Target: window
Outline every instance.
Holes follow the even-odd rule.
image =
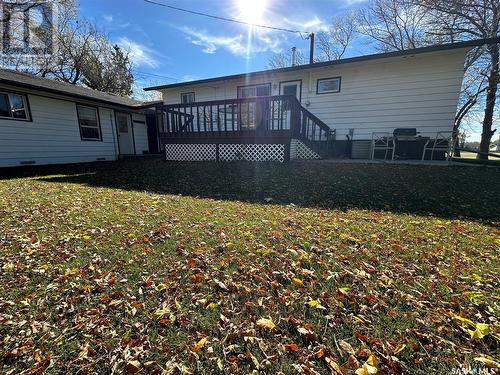
[[[83,140],[101,140],[101,134],[98,113],[97,108],[93,107],[85,106],[81,105],[77,105],[78,118],[79,122],[81,138]]]
[[[17,94],[0,92],[0,117],[9,118],[20,120],[29,120],[29,114],[26,95]]]
[[[181,93],[181,103],[184,104],[194,103],[195,101],[195,94],[194,92],[191,92],[187,93]]]
[[[340,92],[341,81],[341,77],[333,77],[335,78],[331,78],[319,79],[317,81],[317,94],[336,93]]]
[[[247,98],[265,96],[270,96],[271,92],[271,89],[270,84],[260,84],[262,85],[257,85],[238,87],[238,91],[237,94],[238,98]]]

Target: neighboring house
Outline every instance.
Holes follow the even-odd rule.
[[[144,88],[162,92],[164,105],[156,106],[162,146],[168,160],[286,160],[290,158],[318,158],[339,157],[368,158],[372,157],[421,158],[425,146],[430,149],[434,144],[444,156],[443,145],[448,146],[463,78],[465,55],[471,48],[500,40],[479,40],[364,56],[290,67]]]
[[[108,94],[82,87],[60,82],[10,70],[0,69],[0,167],[40,164],[52,164],[115,160],[123,155],[142,155],[150,152],[146,122],[145,109],[152,105],[130,99]]]

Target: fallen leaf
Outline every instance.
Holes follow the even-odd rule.
[[[309,306],[314,308],[319,306],[320,304],[321,303],[317,300],[312,300],[306,303],[309,305]]]
[[[298,345],[294,343],[290,343],[292,344],[287,344],[283,345],[283,349],[287,352],[298,352],[300,350]]]
[[[140,362],[136,360],[132,360],[128,362],[124,369],[124,373],[129,374],[134,374],[140,371],[142,366]]]
[[[2,268],[4,271],[8,272],[13,271],[15,267],[13,263],[9,262],[9,263],[4,264]]]
[[[346,341],[345,340],[341,340],[339,343],[339,345],[343,350],[349,354],[354,356],[355,354],[355,352],[351,345]]]
[[[476,324],[476,328],[474,331],[470,330],[468,331],[471,335],[471,339],[481,339],[483,338],[490,333],[490,328],[489,324],[482,323],[478,323]]]
[[[327,356],[325,357],[325,361],[327,365],[330,369],[333,375],[343,375],[343,372],[342,372],[340,367],[331,357]]]
[[[483,363],[486,367],[491,368],[500,369],[500,363],[495,361],[495,360],[485,357],[477,357],[473,360]]]
[[[257,326],[261,328],[265,328],[271,330],[275,328],[276,326],[272,320],[271,319],[261,318],[256,322]]]
[[[196,353],[198,353],[202,348],[207,340],[207,338],[205,337],[201,339],[191,348],[192,349],[190,350]]]
[[[376,367],[379,363],[379,361],[377,357],[374,354],[370,354],[366,362],[367,363],[372,366]]]
[[[364,363],[362,367],[357,369],[355,372],[356,375],[369,375],[376,374],[378,370],[377,369],[377,368],[366,363]]]

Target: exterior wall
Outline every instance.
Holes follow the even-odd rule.
[[[18,166],[26,164],[34,165],[88,162],[103,160],[116,160],[118,156],[118,150],[114,114],[114,109],[99,106],[98,110],[102,137],[102,141],[85,141],[80,139],[80,132],[75,101],[58,98],[47,97],[9,88],[0,88],[8,92],[17,92],[27,95],[31,116],[31,121],[24,121],[0,118],[0,167]],[[133,115],[145,123],[137,125],[137,153],[141,155],[143,150],[148,150],[147,133],[144,115]],[[90,103],[81,103],[87,105],[98,106]]]
[[[263,83],[271,83],[271,95],[279,95],[279,82],[302,79],[301,103],[309,110],[333,129],[337,129],[337,140],[345,140],[350,128],[354,129],[353,140],[370,140],[373,132],[390,132],[399,127],[416,127],[422,136],[434,136],[439,131],[451,131],[463,77],[463,66],[466,49],[447,51],[433,52],[411,56],[379,59],[320,68],[304,69],[292,72],[274,73],[250,80],[238,79],[216,81],[204,84],[185,86],[163,90],[163,99],[166,104],[180,103],[180,93],[195,92],[196,102],[221,99],[236,98],[238,86]],[[341,89],[340,93],[316,94],[317,79],[341,76]]]

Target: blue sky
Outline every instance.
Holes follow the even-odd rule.
[[[295,34],[256,28],[249,34],[249,26],[230,23],[181,12],[146,3],[142,0],[82,0],[79,5],[81,15],[85,18],[92,19],[109,34],[110,39],[130,52],[135,67],[136,85],[140,87],[171,82],[196,79],[263,69],[267,67],[269,56],[276,52],[288,52],[291,47],[295,46],[307,55],[310,42]],[[165,0],[157,0],[166,4],[226,17],[244,20],[254,12],[257,22],[288,29],[318,32],[326,28],[332,16],[344,12],[350,8],[362,6],[364,0],[322,0],[318,1],[290,0],[196,0],[187,1]],[[359,45],[351,48],[347,53],[351,56],[367,53],[366,47]],[[264,11],[255,11],[256,7]]]
[[[142,87],[266,69],[269,57],[276,52],[289,52],[294,45],[307,56],[310,42],[295,34],[256,28],[251,33],[248,26],[221,21],[177,11],[146,3],[142,0],[80,0],[79,9],[81,16],[92,20],[109,35],[110,40],[129,52],[133,62],[135,79],[134,96],[152,99],[142,91]],[[333,16],[344,13],[350,9],[362,7],[367,4],[366,0],[185,0],[155,0],[161,3],[229,18],[246,20],[253,11],[256,23],[290,29],[316,32],[328,29],[329,22]],[[367,54],[374,52],[363,40],[358,40],[347,52],[345,57]],[[465,125],[470,140],[478,140],[480,133],[479,126],[480,118]]]

